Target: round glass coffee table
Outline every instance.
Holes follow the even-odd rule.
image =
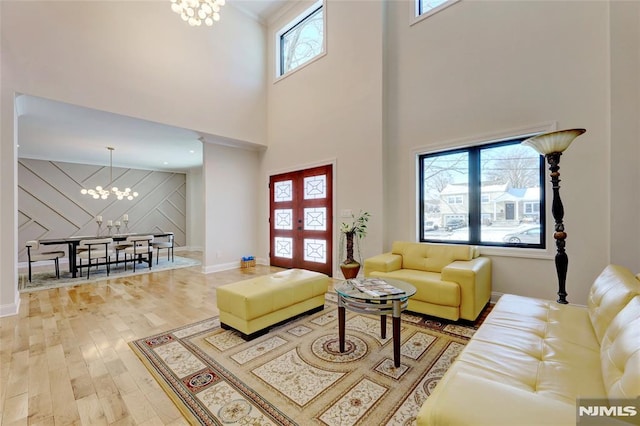
[[[339,345],[340,352],[345,352],[345,324],[346,308],[354,312],[381,316],[381,338],[386,339],[386,315],[392,315],[392,322],[394,363],[395,367],[400,367],[400,334],[401,312],[405,310],[408,304],[408,299],[416,293],[416,288],[412,285],[403,281],[385,278],[348,279],[335,287],[338,299]]]

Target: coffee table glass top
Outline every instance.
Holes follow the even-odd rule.
[[[362,278],[358,279],[353,279],[344,281],[335,287],[336,292],[343,297],[364,300],[401,300],[406,299],[412,296],[416,293],[416,288],[412,285],[406,282],[398,280],[386,278]]]

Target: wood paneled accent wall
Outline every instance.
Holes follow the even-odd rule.
[[[98,228],[94,218],[100,214],[104,221],[102,225],[103,235],[107,233],[106,220],[121,221],[124,214],[128,214],[129,220],[128,230],[132,232],[174,231],[176,246],[186,246],[186,174],[180,173],[120,168],[113,167],[113,185],[121,188],[130,187],[141,194],[133,200],[118,200],[114,197],[104,200],[95,200],[91,197],[80,193],[81,188],[91,188],[97,185],[108,186],[110,177],[109,167],[20,158],[18,162],[18,227],[19,261],[26,261],[25,242],[29,240],[77,235],[96,235]],[[125,232],[124,223],[119,232]]]

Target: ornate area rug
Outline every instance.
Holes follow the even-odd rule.
[[[200,265],[200,261],[184,257],[175,256],[173,262],[161,254],[157,264],[154,256],[151,270],[146,263],[136,265],[136,271],[134,272],[131,260],[128,262],[126,272],[122,260],[117,266],[114,264],[110,265],[110,273],[107,278],[106,267],[92,268],[89,279],[86,278],[86,267],[82,271],[83,277],[72,278],[67,264],[60,264],[60,279],[56,279],[53,263],[51,261],[50,271],[44,272],[33,273],[31,283],[28,279],[28,272],[20,270],[18,288],[20,292],[29,292],[76,285],[95,282],[107,279],[113,279],[173,269],[195,266]]]
[[[328,293],[325,310],[290,321],[247,343],[234,331],[221,329],[217,317],[135,341],[129,344],[189,421],[193,424],[216,425],[412,425],[420,407],[482,321],[469,326],[426,319],[421,316],[402,313],[401,367],[394,368],[391,335],[391,318],[387,318],[387,339],[380,339],[380,317],[347,312],[345,353],[338,351],[337,308],[334,294]]]

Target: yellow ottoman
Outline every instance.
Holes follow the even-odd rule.
[[[242,333],[244,338],[248,340],[268,332],[269,327],[309,311],[318,311],[324,308],[325,298],[330,278],[325,274],[299,269],[292,269],[221,286],[216,289],[217,305],[220,312],[221,327],[225,329],[232,328]]]

